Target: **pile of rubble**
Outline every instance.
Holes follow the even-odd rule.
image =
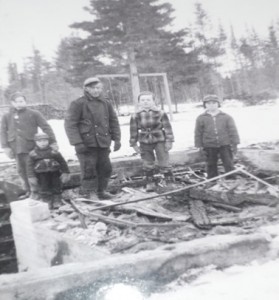
[[[256,177],[244,169],[232,178],[228,179],[222,178],[209,182],[205,180],[205,171],[199,166],[192,168],[180,166],[174,169],[175,181],[166,183],[162,178],[158,178],[156,191],[152,193],[146,193],[143,186],[144,178],[139,176],[122,182],[113,201],[100,201],[96,199],[81,199],[76,189],[65,191],[63,195],[63,205],[52,213],[54,223],[53,228],[67,236],[75,239],[92,247],[102,248],[106,253],[136,253],[140,251],[154,249],[163,244],[168,244],[195,239],[207,235],[234,233],[238,234],[242,233],[253,232],[259,225],[278,221],[278,199],[279,191],[278,187]]]

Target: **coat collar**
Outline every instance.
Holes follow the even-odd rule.
[[[84,91],[84,95],[87,101],[104,101],[104,98],[101,96],[97,97],[93,97],[91,94],[86,91]]]
[[[208,116],[212,116],[213,115],[209,114],[206,110],[202,115]],[[225,115],[223,114],[225,114],[223,111],[219,110],[219,112],[214,116],[217,116],[221,114]]]
[[[158,107],[154,105],[155,106],[153,106],[149,108],[145,108],[138,106],[136,112],[139,113],[144,111],[149,112],[147,111],[152,111],[156,112],[160,111],[160,107],[159,109]]]
[[[20,110],[16,110],[13,106],[12,108],[11,106],[10,111],[12,114],[17,114],[23,112],[27,110],[27,107],[24,108]]]

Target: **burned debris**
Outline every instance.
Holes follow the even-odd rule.
[[[133,177],[119,179],[115,176],[111,189],[115,196],[113,200],[84,199],[79,196],[78,189],[65,190],[63,194],[63,205],[52,211],[53,229],[90,246],[100,248],[108,253],[134,253],[144,250],[154,249],[163,244],[168,244],[195,239],[207,235],[227,233],[240,233],[253,231],[260,224],[274,221],[278,219],[278,187],[254,175],[238,165],[232,174],[222,174],[216,179],[206,181],[205,172],[201,163],[191,167],[185,166],[176,166],[173,170],[173,179],[169,181],[159,177],[155,178],[156,182],[156,190],[150,194],[144,190],[145,178],[139,174]]]

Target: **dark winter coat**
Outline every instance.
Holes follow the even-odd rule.
[[[106,148],[110,147],[111,140],[120,141],[121,136],[120,133],[120,128],[117,116],[111,103],[106,99],[100,98],[93,98],[86,94],[71,103],[66,115],[65,124],[65,130],[71,145],[75,145],[83,143],[88,147],[97,147]]]
[[[234,121],[232,117],[224,112],[220,111],[216,116],[212,116],[212,115],[206,112],[202,114],[198,117],[196,121],[195,134],[195,146],[198,148],[203,148],[218,147],[228,145],[236,145],[240,143],[238,132]]]
[[[153,107],[149,109],[141,109],[132,116],[130,122],[130,146],[134,146],[138,142],[148,144],[150,144],[167,141],[168,142],[173,142],[174,138],[172,128],[169,120],[167,114],[163,111],[156,107]]]
[[[50,138],[50,143],[56,142],[56,140],[53,131],[50,126],[44,118],[40,112],[27,108],[18,111],[12,107],[9,112],[5,114],[2,118],[1,125],[1,144],[2,148],[12,148],[15,153],[28,153],[35,147],[34,136],[40,127]]]
[[[67,163],[63,157],[60,152],[53,150],[50,146],[45,149],[41,149],[36,146],[29,154],[27,164],[27,173],[29,178],[31,177],[35,177],[37,173],[44,173],[55,172],[59,171],[62,173],[69,173],[69,169]]]

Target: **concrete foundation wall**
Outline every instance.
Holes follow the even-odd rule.
[[[50,213],[47,204],[31,199],[21,200],[22,201],[11,202],[11,207],[12,213],[11,218],[11,222],[16,249],[19,271],[36,270],[57,265],[74,262],[94,261],[106,257],[106,254],[70,239],[63,236],[57,232],[49,228],[51,224],[50,219]]]
[[[149,284],[159,283],[163,284],[176,278],[187,270],[193,268],[197,268],[212,265],[222,268],[237,264],[243,264],[248,263],[256,259],[261,260],[278,257],[278,243],[273,242],[278,236],[279,231],[278,227],[274,230],[276,234],[271,235],[266,232],[249,235],[238,236],[232,235],[224,235],[208,237],[189,242],[185,242],[174,245],[160,247],[155,251],[147,251],[136,254],[114,256],[98,262],[90,262],[86,264],[71,264],[45,269],[41,269],[36,272],[30,272],[7,276],[0,276],[0,293],[5,296],[7,300],[22,299],[20,300],[50,299],[54,300],[59,293],[73,293],[75,288],[88,288],[88,286],[99,286],[114,282],[126,282],[130,280],[135,283],[140,281]]]

